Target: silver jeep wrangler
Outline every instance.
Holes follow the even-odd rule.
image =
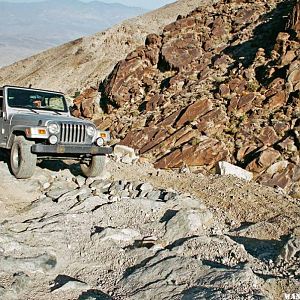
[[[0,148],[6,149],[10,150],[10,164],[11,170],[15,177],[21,179],[30,178],[33,174],[36,166],[37,160],[46,159],[64,159],[79,160],[83,174],[88,177],[92,177],[99,176],[103,171],[105,163],[105,156],[113,151],[110,147],[106,146],[110,138],[109,132],[97,130],[94,124],[88,121],[76,118],[71,116],[66,100],[62,93],[44,90],[10,86],[5,86],[0,89]]]

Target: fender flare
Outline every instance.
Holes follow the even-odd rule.
[[[26,128],[29,128],[25,126],[21,126],[20,125],[12,127],[11,132],[8,139],[7,144],[7,149],[11,149],[12,146],[14,141],[15,136],[22,135],[26,137]]]

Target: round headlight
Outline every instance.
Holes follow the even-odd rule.
[[[49,141],[51,145],[53,145],[57,144],[58,140],[57,136],[53,135],[49,137]]]
[[[92,126],[88,126],[87,129],[87,134],[90,136],[94,136],[96,132],[96,129]]]
[[[100,147],[104,145],[104,140],[102,138],[98,138],[96,141],[96,145]]]
[[[58,124],[56,123],[51,123],[50,125],[49,123],[48,130],[50,134],[58,134],[60,132],[60,128]]]

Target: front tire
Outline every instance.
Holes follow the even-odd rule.
[[[104,171],[105,165],[105,161],[106,157],[102,155],[98,156],[92,156],[91,160],[89,162],[80,164],[82,172],[86,177],[96,177],[102,175]]]
[[[31,153],[31,147],[34,143],[34,142],[26,140],[24,136],[16,136],[13,143],[11,150],[10,159],[10,164],[12,172],[16,178],[21,179],[26,179],[31,177],[34,173],[37,161],[37,155]]]

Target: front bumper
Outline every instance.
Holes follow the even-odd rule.
[[[80,155],[84,154],[97,155],[102,155],[111,154],[112,152],[112,148],[110,147],[99,147],[95,146],[77,145],[52,145],[36,144],[31,147],[31,149],[32,153],[37,154],[70,154],[74,155],[78,154]]]

